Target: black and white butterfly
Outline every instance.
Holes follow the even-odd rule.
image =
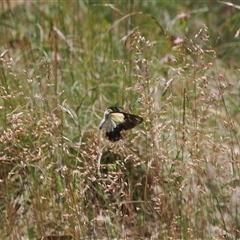
[[[120,140],[122,138],[121,133],[122,130],[127,130],[131,129],[140,124],[143,120],[144,119],[139,116],[127,113],[120,107],[119,107],[114,106],[109,108],[104,112],[104,116],[99,126],[100,130],[104,128],[106,129],[106,135],[107,139],[113,142]]]

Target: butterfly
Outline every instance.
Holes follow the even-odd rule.
[[[122,107],[118,107],[114,106],[109,108],[104,112],[104,116],[99,126],[100,130],[104,128],[106,129],[106,135],[107,139],[113,142],[115,142],[121,139],[122,138],[121,133],[122,130],[127,130],[131,129],[140,124],[143,120],[144,119],[139,116],[131,114],[125,112]]]

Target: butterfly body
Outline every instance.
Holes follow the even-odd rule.
[[[121,133],[122,130],[128,130],[133,128],[139,124],[144,120],[139,116],[127,113],[120,107],[114,107],[116,106],[108,108],[105,112],[104,116],[99,126],[100,130],[104,128],[106,131],[106,136],[109,140],[114,142],[119,140],[122,138]]]

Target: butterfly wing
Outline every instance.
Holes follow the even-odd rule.
[[[106,128],[106,136],[108,139],[109,140],[113,142],[120,140],[122,137],[120,131],[121,133],[122,129],[121,124],[123,124],[125,120],[124,118],[125,118],[124,114],[121,112],[111,112],[109,118],[109,123],[110,123],[108,128]]]
[[[142,123],[143,120],[144,119],[139,116],[127,113],[124,113],[124,120],[126,120],[122,123],[121,123],[119,127],[120,127],[124,130],[128,130],[133,128],[141,123]]]
[[[114,130],[107,132],[106,130],[106,135],[107,139],[113,142],[115,142],[121,139],[122,137],[120,131],[121,133],[121,129],[117,126],[117,127],[113,129]]]
[[[131,129],[140,124],[143,120],[140,116],[135,115],[124,112],[124,110],[120,107],[119,107],[113,106],[115,107],[110,107],[105,113],[104,118],[101,123],[100,125],[100,129],[104,127],[106,130],[106,136],[109,140],[114,142],[119,140],[122,138],[121,133],[122,130],[127,130]]]
[[[112,110],[112,112],[118,113],[116,112],[123,112],[124,114],[124,109],[122,107],[116,106],[113,106],[111,107],[108,108]]]

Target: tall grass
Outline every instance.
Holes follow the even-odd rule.
[[[240,44],[229,37],[234,35],[237,14],[233,6],[229,7],[219,3],[213,6],[203,2],[197,4],[170,2],[145,1],[113,2],[28,2],[16,3],[4,1],[0,19],[3,24],[1,44],[0,123],[0,187],[1,239],[235,239],[239,239],[239,110],[238,97],[239,93],[238,72],[239,56],[232,51]],[[132,130],[123,133],[124,139],[116,143],[109,142],[98,128],[103,112],[107,107],[116,103],[126,110],[144,118],[144,122]],[[231,14],[233,23],[223,21]],[[177,15],[183,11],[191,15]]]

